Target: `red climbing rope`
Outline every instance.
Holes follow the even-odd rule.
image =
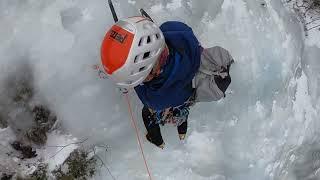
[[[132,112],[130,101],[128,94],[129,93],[125,93],[126,101],[127,99],[128,108],[131,118],[133,128],[134,127],[136,134],[138,142],[140,149],[144,162],[145,166],[149,176],[149,179],[152,180],[150,171],[145,157],[142,145],[139,134],[137,126]]]

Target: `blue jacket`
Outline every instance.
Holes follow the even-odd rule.
[[[169,55],[165,65],[162,69],[160,76],[150,81],[135,87],[135,90],[142,103],[149,108],[159,111],[171,107],[175,107],[184,104],[193,93],[192,84],[192,80],[198,70],[200,63],[200,56],[201,54],[200,45],[191,28],[184,23],[173,21],[169,21],[161,25],[160,28],[165,38],[166,43],[169,48]]]

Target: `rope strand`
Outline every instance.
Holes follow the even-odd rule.
[[[137,126],[132,112],[130,101],[128,94],[127,92],[125,95],[128,106],[128,108],[131,118],[132,126],[134,127],[136,134],[138,142],[140,149],[144,162],[145,166],[149,176],[149,179],[152,180],[150,171],[145,157],[142,145],[139,134]]]

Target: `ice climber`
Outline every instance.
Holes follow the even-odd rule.
[[[146,136],[147,140],[160,148],[164,148],[165,143],[161,135],[160,126],[168,123],[172,123],[176,125],[180,140],[184,140],[187,132],[189,109],[195,102],[218,100],[225,96],[225,92],[231,82],[231,78],[229,74],[229,70],[233,60],[230,54],[224,49],[220,47],[215,47],[204,49],[200,44],[190,27],[181,22],[173,21],[165,22],[159,27],[149,19],[141,16],[137,16],[121,20],[115,23],[107,33],[102,43],[101,50],[101,58],[104,69],[111,78],[119,87],[127,89],[134,89],[144,106],[142,110],[142,117],[147,131]]]

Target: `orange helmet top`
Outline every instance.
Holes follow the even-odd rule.
[[[112,27],[107,33],[103,41],[101,48],[101,59],[105,69],[108,74],[111,74],[125,64],[127,58],[133,42],[134,34],[116,25],[113,25]]]

